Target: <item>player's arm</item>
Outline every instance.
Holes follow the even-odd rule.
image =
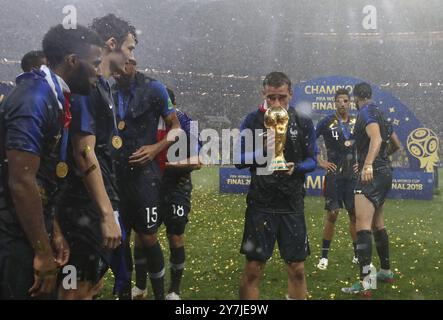
[[[129,163],[133,165],[144,165],[149,161],[153,161],[158,154],[163,150],[169,147],[174,141],[168,141],[166,137],[159,141],[155,144],[151,145],[146,145],[141,147],[132,154],[129,159]],[[175,112],[174,112],[163,118],[167,126],[171,128],[171,130],[180,129],[180,124],[178,120]]]
[[[58,271],[56,262],[54,258],[44,221],[43,211],[43,207],[36,177],[40,164],[40,157],[34,154],[28,152],[17,150],[8,150],[6,154],[8,161],[8,168],[9,178],[8,183],[17,216],[21,226],[24,231],[26,236],[34,250],[34,263],[35,277],[33,286],[29,291],[33,297],[50,292],[55,288],[56,282],[56,276]]]
[[[68,261],[69,260],[70,252],[69,246],[63,235],[61,228],[58,221],[57,215],[54,219],[53,230],[53,234],[52,245],[57,264],[61,267],[65,265]]]
[[[303,130],[303,134],[305,142],[305,158],[299,163],[295,165],[295,172],[304,174],[310,172],[314,171],[317,165],[317,159],[318,151],[316,143],[316,138],[317,138],[315,130],[312,121],[309,119],[304,119],[304,124],[302,128]]]
[[[170,99],[165,86],[159,82],[153,81],[149,90],[152,90],[153,101],[158,104],[160,113],[167,126],[171,130],[180,129],[180,123],[177,117],[175,110],[170,102]],[[149,161],[153,161],[158,154],[163,150],[169,147],[174,141],[168,141],[166,136],[165,138],[155,144],[142,146],[131,155],[128,162],[132,165],[144,165]]]
[[[190,172],[194,170],[200,170],[202,166],[199,155],[201,144],[199,137],[191,132],[191,119],[187,116],[183,114],[181,117],[177,117],[179,121],[181,129],[183,130],[186,135],[188,151],[185,156],[180,156],[178,161],[171,162],[169,161],[165,163],[166,169],[173,170],[178,173],[181,172],[186,173]]]
[[[393,132],[390,138],[388,150],[388,155],[391,155],[400,150],[401,146],[401,144],[397,134],[394,132]]]
[[[72,113],[72,120],[70,128],[70,133],[72,137],[71,141],[74,159],[78,169],[83,178],[83,182],[92,200],[96,207],[100,212],[102,220],[101,224],[103,235],[105,248],[113,249],[119,245],[121,237],[121,230],[115,219],[113,208],[105,188],[101,171],[95,152],[96,137],[95,108],[90,102],[90,97],[77,95],[73,96],[71,109]]]
[[[237,169],[251,168],[258,167],[266,167],[267,163],[267,153],[266,149],[267,143],[267,132],[265,131],[261,133],[261,137],[263,137],[263,146],[258,143],[253,141],[252,137],[255,136],[257,137],[256,133],[253,128],[253,122],[256,115],[255,113],[249,113],[246,117],[242,122],[240,126],[240,133],[239,137],[235,143],[234,152],[234,162]],[[271,142],[268,143],[271,145]]]
[[[102,227],[104,242],[104,246],[109,249],[114,249],[120,244],[121,238],[121,231],[114,215],[114,211],[110,200],[106,191],[100,167],[94,150],[96,142],[96,136],[85,133],[76,133],[72,140],[73,154],[78,169],[82,175],[84,184],[91,198],[101,214],[102,222]]]
[[[369,148],[368,153],[365,160],[362,172],[362,182],[369,182],[373,180],[373,169],[372,165],[380,150],[382,142],[382,137],[381,137],[379,124],[376,122],[370,122],[366,127],[366,132],[370,140]]]
[[[320,154],[320,151],[317,155],[316,159],[317,159],[318,166],[325,170],[335,172],[337,168],[335,164],[323,159]],[[322,136],[326,126],[326,118],[325,118],[320,121],[319,121],[315,130],[316,139],[317,139],[321,136]]]

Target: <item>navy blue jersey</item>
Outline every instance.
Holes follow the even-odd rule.
[[[191,176],[191,170],[167,168],[164,172],[162,180],[162,189],[161,193],[163,198],[163,202],[184,205],[190,208],[191,200],[192,185]],[[190,124],[192,120],[187,114],[176,108],[177,113],[177,117],[180,123],[181,128],[186,133],[188,150],[187,154],[180,160],[184,160],[188,158],[192,155],[197,155],[200,147],[200,142],[197,137],[192,137],[198,141],[197,150],[191,151],[191,139]]]
[[[160,117],[164,118],[175,112],[165,86],[159,81],[145,77],[142,73],[137,72],[135,79],[130,90],[122,90],[118,86],[114,86],[113,94],[115,102],[118,102],[118,123],[125,122],[124,128],[118,132],[123,140],[123,146],[118,152],[116,165],[118,172],[123,175],[129,170],[147,169],[147,166],[156,176],[161,177],[160,164],[156,161],[150,161],[143,168],[135,167],[131,167],[128,162],[131,155],[142,146],[147,145],[152,145],[157,143],[157,130]]]
[[[71,105],[72,119],[69,136],[71,140],[76,134],[94,135],[96,139],[95,148],[95,152],[101,171],[105,188],[109,197],[112,202],[118,202],[118,195],[115,177],[115,170],[113,161],[114,149],[112,145],[112,136],[117,135],[116,120],[116,108],[113,101],[109,84],[104,78],[100,77],[95,88],[91,92],[89,96],[75,95],[71,96]],[[64,183],[61,201],[68,203],[72,201],[90,199],[89,194],[83,182],[81,173],[76,170],[76,165],[71,146],[69,150],[68,162],[71,168],[65,184]]]
[[[44,209],[49,207],[57,188],[57,179],[55,173],[55,168],[59,158],[59,142],[63,124],[61,120],[63,112],[60,108],[56,97],[45,78],[46,74],[42,71],[34,71],[21,75],[17,80],[17,85],[9,94],[1,106],[0,127],[1,154],[0,205],[0,230],[15,236],[21,234],[21,229],[15,215],[9,192],[7,177],[7,166],[4,161],[7,150],[17,150],[31,153],[40,157],[40,165],[37,175],[37,180],[41,194]],[[45,221],[47,226],[51,217],[46,209]]]
[[[297,213],[303,213],[303,204],[298,200],[303,196],[304,190],[303,186],[305,178],[305,174],[314,170],[316,166],[316,154],[317,154],[315,130],[311,119],[300,116],[294,108],[288,108],[289,120],[284,155],[287,162],[294,162],[296,166],[296,170],[292,176],[283,175],[278,173],[270,175],[261,175],[257,174],[257,168],[259,164],[255,162],[257,153],[264,147],[257,146],[254,140],[254,151],[247,153],[244,146],[244,140],[241,141],[242,147],[241,164],[236,164],[237,168],[249,167],[251,172],[251,183],[247,198],[248,205],[264,212]],[[265,131],[264,120],[264,110],[260,110],[251,113],[246,117],[241,126],[241,131],[248,130],[261,130]],[[252,164],[247,163],[252,160]]]
[[[357,153],[359,168],[362,169],[369,150],[370,139],[366,132],[366,127],[372,123],[377,123],[380,129],[380,133],[383,141],[379,152],[374,161],[373,166],[374,169],[390,165],[390,161],[388,155],[388,142],[393,132],[392,124],[388,122],[381,110],[374,104],[370,103],[361,107],[359,111],[355,128],[355,136]]]
[[[349,116],[347,122],[342,121],[336,114],[331,114],[319,121],[316,128],[316,138],[323,136],[324,141],[327,152],[328,161],[334,163],[337,167],[338,172],[348,173],[352,174],[353,172],[352,167],[356,162],[355,156],[354,129],[356,121],[356,117]]]

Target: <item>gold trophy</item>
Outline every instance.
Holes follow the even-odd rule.
[[[269,167],[268,167],[270,171],[289,171],[287,163],[284,157],[284,151],[286,140],[287,128],[288,130],[289,115],[286,109],[280,106],[278,107],[274,107],[268,108],[264,116],[264,124],[267,129],[273,129],[275,133],[275,151],[274,156]]]

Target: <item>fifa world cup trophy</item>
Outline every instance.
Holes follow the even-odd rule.
[[[275,153],[269,166],[269,171],[289,171],[287,163],[284,157],[284,152],[286,141],[286,137],[288,126],[289,119],[289,115],[286,109],[282,107],[272,107],[267,110],[264,116],[264,124],[267,129],[272,129],[275,134]]]

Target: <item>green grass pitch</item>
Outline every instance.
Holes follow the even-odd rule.
[[[242,236],[245,205],[245,195],[218,194],[218,168],[206,168],[193,173],[194,187],[190,220],[186,232],[186,267],[182,284],[182,299],[237,299],[239,283],[244,264],[244,257],[238,252]],[[396,282],[392,284],[379,283],[373,295],[373,299],[443,299],[442,231],[443,221],[443,194],[437,194],[432,201],[388,200],[385,211],[386,225],[389,233],[392,268],[396,275]],[[311,250],[311,255],[307,260],[305,265],[309,295],[309,299],[358,299],[341,293],[341,287],[347,286],[355,281],[358,275],[358,266],[351,263],[353,253],[348,228],[348,218],[346,212],[342,211],[336,224],[336,230],[329,256],[329,266],[327,271],[321,271],[316,268],[319,258],[324,216],[324,199],[319,197],[305,197],[305,213]],[[287,289],[287,276],[284,263],[280,258],[277,246],[274,255],[267,264],[261,287],[261,299],[284,299]],[[166,264],[166,290],[169,282],[169,250],[166,239],[164,226],[161,227],[160,236]],[[115,299],[111,292],[114,281],[112,273],[108,272],[105,278],[105,287],[99,299]],[[374,247],[373,263],[379,269],[379,261]],[[152,290],[148,285],[149,297],[152,298]]]

